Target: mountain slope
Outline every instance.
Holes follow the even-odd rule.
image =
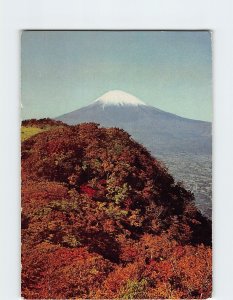
[[[136,140],[146,146],[153,154],[176,153],[211,154],[211,123],[202,121],[192,120],[168,113],[151,106],[147,105],[135,97],[126,93],[119,91],[110,91],[99,98],[89,105],[85,107],[63,115],[56,119],[71,125],[87,122],[95,122],[106,127],[118,127],[123,129],[130,133]]]
[[[166,164],[169,170],[176,180],[184,182],[186,188],[194,191],[196,204],[203,214],[211,218],[211,172],[212,167],[211,162],[212,143],[211,128],[212,123],[184,118],[178,116],[147,105],[139,99],[132,95],[121,91],[111,91],[98,98],[89,105],[56,118],[68,124],[77,124],[85,122],[95,122],[100,124],[105,127],[117,127],[126,130],[137,141],[142,144],[154,155]]]
[[[211,222],[201,215],[193,203],[193,195],[178,184],[162,165],[143,147],[137,143],[123,129],[101,128],[92,123],[72,126],[55,125],[47,119],[25,123],[42,127],[53,125],[51,129],[34,135],[22,143],[22,267],[22,296],[27,299],[197,299],[211,297]]]

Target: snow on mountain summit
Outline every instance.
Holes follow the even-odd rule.
[[[114,105],[119,106],[129,105],[134,106],[142,105],[146,105],[145,103],[136,97],[130,94],[120,90],[113,90],[104,94],[98,98],[93,102],[97,103],[96,102],[101,104],[104,106]]]

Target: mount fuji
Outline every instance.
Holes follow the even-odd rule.
[[[163,111],[152,106],[147,105],[142,101],[136,97],[128,93],[118,90],[114,90],[106,93],[98,98],[89,105],[58,117],[56,119],[64,122],[70,125],[86,122],[95,122],[105,127],[118,127],[127,131],[136,140],[144,145],[152,154],[157,155],[168,153],[182,153],[207,154],[211,154],[211,123],[203,121],[192,120],[178,116],[174,114]]]

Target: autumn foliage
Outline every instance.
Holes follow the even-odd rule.
[[[184,189],[181,184],[175,183],[173,178],[161,164],[141,145],[135,142],[126,131],[115,128],[100,128],[96,123],[86,123],[74,126],[70,126],[44,119],[43,121],[31,120],[25,122],[24,126],[37,126],[43,128],[48,125],[51,129],[37,134],[22,142],[22,296],[27,299],[120,299],[167,299],[194,298],[203,299],[211,296],[211,224],[195,207],[192,193]]]

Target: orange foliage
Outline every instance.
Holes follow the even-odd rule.
[[[167,170],[140,145],[131,139],[125,131],[115,128],[99,128],[97,124],[92,123],[70,126],[45,119],[40,121],[30,120],[23,125],[43,127],[52,125],[53,129],[32,137],[22,143],[22,295],[27,299],[33,299],[122,298],[130,299],[147,298],[169,299],[186,298],[208,298],[211,293],[211,223],[199,213],[194,204],[192,194],[176,183]]]

